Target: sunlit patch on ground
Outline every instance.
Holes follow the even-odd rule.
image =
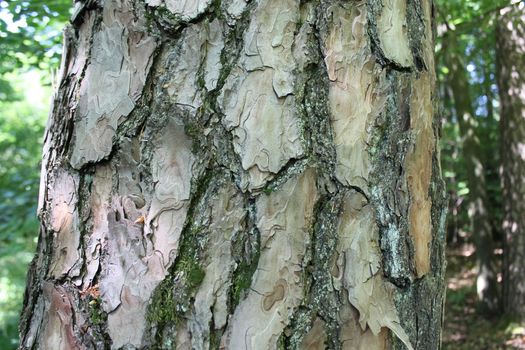
[[[504,317],[497,317],[490,319],[485,319],[476,312],[476,297],[475,280],[476,274],[474,249],[472,245],[464,245],[464,246],[448,249],[447,258],[447,295],[445,315],[445,324],[443,336],[443,350],[482,350],[525,349],[525,325]]]

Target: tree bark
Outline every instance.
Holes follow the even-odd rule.
[[[510,314],[516,314],[525,319],[525,205],[523,200],[525,192],[525,80],[522,75],[525,70],[525,63],[523,59],[525,52],[525,44],[522,40],[525,36],[525,10],[517,4],[501,10],[497,25],[497,73],[499,89],[501,110],[501,139],[503,198],[503,230],[505,239],[504,252],[503,287],[503,299],[505,311]]]
[[[219,1],[123,0],[77,2],[71,25],[66,31],[62,67],[45,140],[39,215],[42,223],[37,255],[30,269],[21,326],[21,348],[68,349],[174,349],[439,349],[444,290],[444,236],[445,200],[437,150],[438,124],[434,117],[433,13],[431,1],[372,0],[368,1],[228,0]]]
[[[480,310],[485,313],[492,314],[499,312],[498,288],[497,283],[497,268],[494,253],[494,242],[490,214],[490,204],[487,191],[486,170],[486,161],[483,157],[483,152],[478,135],[473,104],[469,91],[469,85],[466,68],[460,57],[452,49],[446,53],[447,65],[450,71],[448,84],[452,92],[457,120],[462,138],[463,154],[465,159],[468,185],[469,217],[471,218],[473,239],[476,250],[476,259],[477,271],[476,286]],[[444,41],[447,47],[457,47],[457,40],[454,33],[448,33]]]

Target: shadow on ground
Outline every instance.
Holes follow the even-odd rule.
[[[470,244],[456,247],[449,247],[447,254],[447,297],[445,309],[445,325],[443,337],[443,350],[489,350],[512,349],[525,349],[525,323],[521,323],[506,317],[485,318],[476,312],[476,298],[475,275],[476,277],[474,250]]]

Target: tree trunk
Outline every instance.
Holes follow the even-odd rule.
[[[501,11],[497,27],[497,71],[501,110],[501,140],[503,196],[503,230],[505,238],[503,284],[503,299],[505,311],[510,314],[516,314],[525,319],[525,173],[525,79],[522,75],[525,70],[525,63],[523,59],[525,52],[525,44],[523,40],[525,36],[525,11],[516,4]]]
[[[21,326],[21,348],[68,349],[78,348],[227,349],[439,349],[444,289],[444,188],[440,178],[437,123],[433,117],[434,79],[431,1],[372,0],[351,2],[282,0],[148,1],[77,1],[71,27],[65,31],[65,48],[58,87],[46,134],[39,215],[42,223],[37,256],[31,267]]]
[[[497,281],[497,269],[494,254],[494,243],[489,211],[490,205],[487,190],[486,171],[485,166],[486,162],[483,158],[483,153],[477,131],[473,105],[469,91],[469,86],[466,68],[460,57],[451,50],[447,55],[447,66],[450,70],[448,83],[452,92],[457,120],[463,141],[463,155],[465,159],[468,185],[469,215],[472,223],[473,239],[476,250],[476,263],[478,270],[476,284],[479,306],[483,313],[492,314],[499,312]],[[454,33],[449,33],[444,40],[448,47],[457,47],[457,41]]]

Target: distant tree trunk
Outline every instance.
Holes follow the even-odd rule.
[[[505,239],[504,253],[503,292],[504,309],[508,313],[518,315],[525,319],[525,170],[525,79],[524,75],[525,69],[525,10],[515,5],[502,10],[498,19],[497,32],[497,70],[501,110],[501,139],[503,194],[503,227]]]
[[[476,250],[476,261],[478,269],[476,284],[480,309],[488,314],[499,311],[497,281],[497,269],[494,254],[494,243],[489,211],[490,207],[487,192],[487,185],[485,171],[485,162],[479,139],[476,130],[476,124],[472,101],[469,92],[469,86],[466,67],[459,56],[450,51],[447,55],[447,65],[450,70],[448,83],[451,89],[454,100],[454,105],[461,135],[463,140],[463,155],[465,159],[469,192],[468,198],[469,202],[469,215],[472,223],[473,239]],[[446,39],[448,47],[456,47],[457,43],[453,33],[448,33]]]
[[[123,0],[77,2],[71,27],[67,29],[60,79],[46,134],[40,204],[41,231],[37,255],[29,273],[21,330],[21,348],[64,349],[276,349],[439,349],[444,285],[444,188],[440,177],[437,123],[433,120],[434,74],[431,1],[372,0],[368,1],[230,0],[219,1]]]

